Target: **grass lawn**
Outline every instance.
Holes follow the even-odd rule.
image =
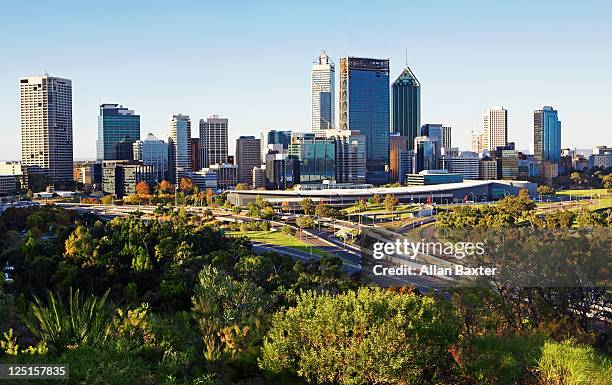
[[[311,253],[321,257],[333,257],[334,255],[323,250],[315,246],[312,246],[297,238],[297,237],[285,234],[279,231],[249,231],[245,233],[241,232],[226,232],[227,235],[232,236],[245,236],[253,241],[288,247],[307,253]]]
[[[608,195],[612,195],[611,193],[608,193],[606,189],[584,189],[582,190],[567,190],[559,191],[555,194],[560,195],[583,196],[593,197],[594,196],[600,194],[603,196]]]

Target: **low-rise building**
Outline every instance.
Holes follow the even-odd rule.
[[[407,174],[407,186],[433,185],[438,184],[454,183],[458,183],[463,182],[463,175],[460,174],[450,173],[446,170],[424,170],[416,174]]]
[[[135,160],[115,160],[111,161],[104,161],[102,164],[102,189],[104,193],[112,195],[119,199],[136,193],[136,185],[141,181],[147,182],[150,186],[156,182],[156,171],[154,167]]]

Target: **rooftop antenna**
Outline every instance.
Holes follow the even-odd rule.
[[[406,67],[408,67],[408,53],[406,48],[405,50],[405,59]]]

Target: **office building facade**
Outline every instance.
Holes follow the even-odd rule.
[[[143,180],[151,186],[156,182],[156,172],[153,166],[147,165],[140,161],[132,160],[114,160],[112,161],[106,161],[102,162],[102,191],[106,194],[110,194],[115,198],[120,199],[126,196],[136,194],[136,185]]]
[[[172,116],[169,127],[169,134],[168,143],[169,155],[168,159],[169,165],[169,172],[170,182],[177,184],[185,173],[191,171],[191,162],[189,156],[189,140],[191,137],[191,121],[188,115],[177,114]]]
[[[336,174],[336,183],[366,183],[366,139],[364,135],[361,135],[359,131],[345,130],[327,130],[326,137],[333,140],[335,144]]]
[[[491,109],[486,111],[483,117],[483,147],[490,151],[495,151],[499,147],[505,147],[508,143],[508,111],[502,107],[494,107]]]
[[[560,163],[561,153],[561,123],[558,118],[558,112],[549,106],[544,106],[542,109],[534,111],[534,155],[539,162],[543,162]]]
[[[420,135],[418,132],[421,125],[421,106],[420,83],[409,67],[406,67],[392,85],[392,131],[406,139],[405,149],[413,150],[414,138]]]
[[[424,170],[434,170],[438,168],[438,150],[439,142],[436,141],[427,136],[417,136],[414,141],[414,175]]]
[[[31,183],[33,177],[40,177],[42,187],[48,184],[63,185],[72,182],[73,170],[73,134],[72,111],[72,80],[50,76],[46,74],[42,76],[25,77],[20,79],[20,115],[21,137],[21,158],[22,164],[26,169]]]
[[[322,137],[316,137],[314,133],[312,134],[293,135],[292,142],[289,148],[289,155],[293,157],[299,162],[299,176],[296,178],[299,183],[321,183],[325,180],[335,180],[336,174],[336,163],[335,140]]]
[[[376,59],[349,57],[345,57],[340,59],[340,129],[358,131],[366,137],[366,178],[369,184],[384,184],[388,182],[389,146],[389,61],[385,59]]]
[[[141,141],[136,141],[133,145],[134,160],[141,160],[144,164],[152,166],[155,168],[156,175],[156,179],[159,183],[163,180],[169,180],[169,175],[168,171],[169,163],[169,153],[168,144],[151,133],[149,133],[145,139]]]
[[[200,155],[202,168],[206,168],[214,164],[222,164],[227,162],[228,154],[228,119],[220,117],[216,115],[213,115],[205,120],[201,119],[199,123],[200,139]]]
[[[98,126],[98,138],[96,143],[97,161],[112,160],[127,160],[132,159],[132,156],[127,157],[126,149],[132,149],[132,143],[140,139],[140,116],[135,114],[134,111],[128,109],[118,104],[102,104],[99,109]]]
[[[245,183],[249,185],[253,185],[253,169],[261,165],[262,164],[261,153],[261,146],[260,139],[256,138],[253,136],[240,136],[236,141],[236,147],[235,158],[238,169],[238,183]]]
[[[391,183],[395,183],[400,181],[400,156],[401,152],[408,149],[408,137],[401,135],[397,132],[393,132],[390,136],[390,161],[389,174]],[[414,145],[413,143],[410,147],[412,148]]]
[[[331,60],[324,50],[313,64],[311,74],[311,90],[312,112],[312,132],[320,136],[325,136],[325,130],[334,128],[334,108],[335,98],[334,94],[335,82],[335,65]]]
[[[462,175],[464,179],[473,180],[479,179],[480,175],[480,161],[479,156],[476,152],[465,151],[456,156],[450,156],[450,160],[449,169],[450,173]]]

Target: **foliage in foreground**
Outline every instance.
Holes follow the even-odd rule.
[[[612,361],[608,358],[598,353],[590,346],[579,345],[574,341],[570,340],[562,343],[546,342],[542,349],[542,354],[537,366],[542,383],[554,385],[560,384],[569,385],[601,385],[612,384]]]
[[[305,293],[300,296],[296,306],[274,315],[270,332],[265,339],[260,367],[274,375],[300,376],[313,383],[359,384],[364,383],[375,384],[402,383],[419,384],[433,380],[449,361],[447,350],[457,337],[455,322],[449,311],[432,297],[422,297],[412,294],[401,294],[374,288],[363,288],[355,292],[349,292],[335,296],[325,294]]]

